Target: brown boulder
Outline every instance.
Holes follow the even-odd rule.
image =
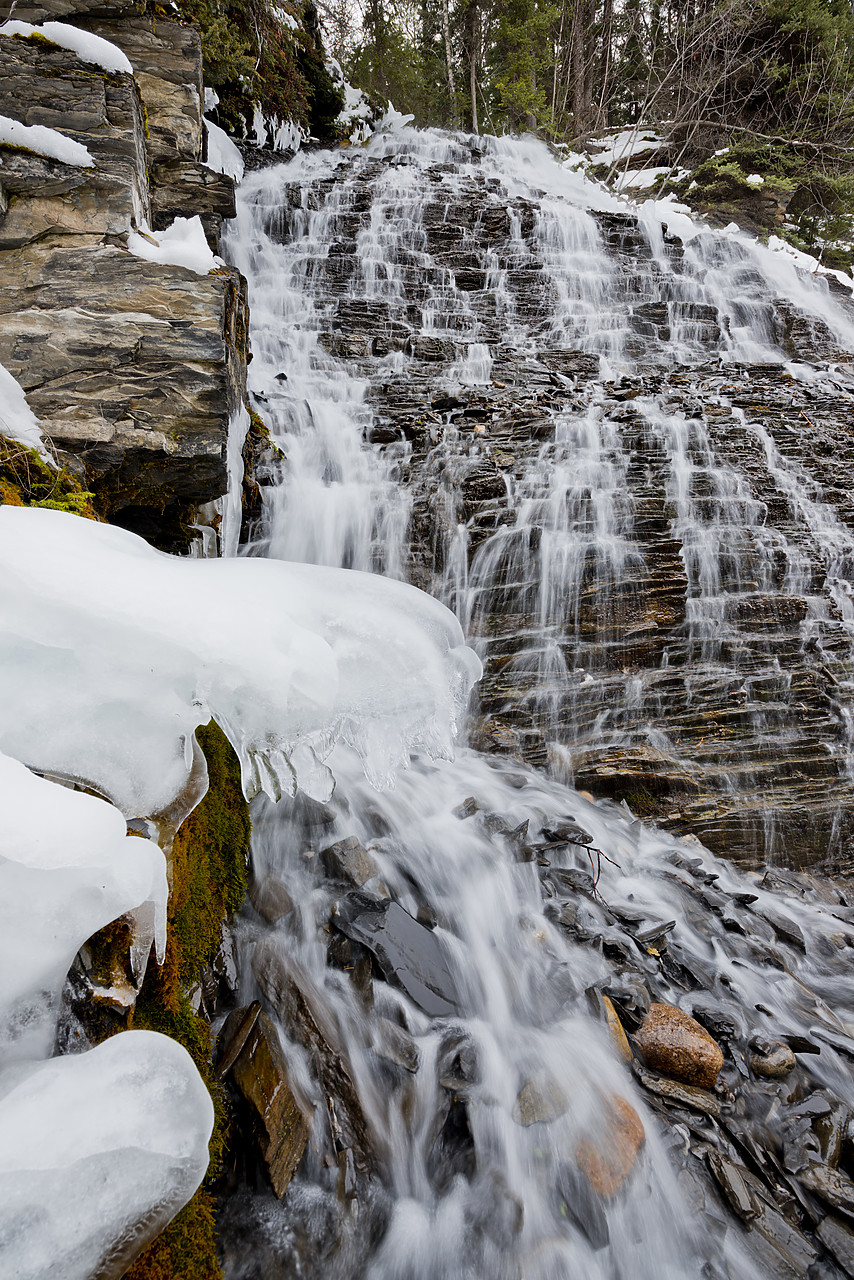
[[[579,1142],[576,1151],[576,1162],[595,1192],[603,1198],[612,1198],[624,1184],[635,1166],[645,1142],[645,1131],[641,1120],[634,1108],[620,1095],[609,1095],[605,1100],[601,1116],[601,1126],[595,1134],[589,1134]]]
[[[649,1067],[686,1084],[711,1090],[724,1063],[723,1054],[718,1044],[696,1020],[675,1006],[652,1003],[644,1020],[634,1038],[635,1047]]]

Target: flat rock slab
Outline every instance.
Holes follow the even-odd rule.
[[[436,934],[420,924],[395,902],[367,906],[352,900],[333,921],[336,927],[348,937],[368,948],[375,958],[385,978],[401,988],[428,1016],[441,1017],[455,1014],[459,1007],[457,994],[444,946]]]

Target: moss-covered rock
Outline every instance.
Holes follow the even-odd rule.
[[[51,466],[38,452],[15,440],[0,435],[0,504],[28,507],[40,507],[72,513],[96,520],[100,518],[92,506],[93,494],[85,490],[77,479],[68,469]]]
[[[215,1123],[210,1145],[210,1168],[205,1182],[192,1200],[126,1273],[130,1280],[216,1280],[221,1274],[216,1255],[215,1203],[211,1188],[219,1175],[226,1149],[230,1120],[226,1096],[213,1068],[213,1038],[208,1020],[194,1009],[189,993],[199,982],[221,948],[224,928],[245,897],[251,825],[247,803],[241,791],[239,762],[223,732],[212,722],[196,731],[208,764],[209,790],[175,835],[172,848],[172,884],[169,903],[166,953],[162,966],[150,963],[134,1009],[127,1019],[95,1023],[96,1037],[127,1027],[157,1031],[179,1041],[191,1055],[214,1101]],[[117,921],[90,940],[91,973],[104,977],[126,962],[130,933]]]

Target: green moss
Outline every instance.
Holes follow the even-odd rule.
[[[215,1211],[213,1197],[207,1191],[200,1191],[176,1217],[165,1232],[161,1234],[125,1274],[125,1280],[220,1280],[222,1273],[216,1258],[215,1231]]]
[[[173,843],[173,881],[169,925],[170,935],[179,959],[178,980],[184,988],[196,982],[202,969],[211,962],[220,946],[222,925],[240,906],[246,894],[246,875],[251,827],[247,805],[241,789],[239,761],[221,729],[212,722],[197,731],[197,738],[207,760],[210,779],[209,789],[203,800],[184,822]]]
[[[127,1280],[218,1280],[222,1273],[217,1262],[214,1203],[210,1188],[220,1172],[227,1141],[229,1117],[225,1093],[214,1072],[212,1035],[207,1021],[193,1010],[188,993],[214,958],[221,944],[223,926],[240,906],[244,898],[251,827],[248,808],[240,786],[240,765],[224,733],[212,722],[196,731],[208,764],[209,791],[177,831],[172,850],[172,887],[169,901],[166,952],[162,966],[151,962],[128,1026],[166,1034],[185,1046],[213,1098],[215,1117],[206,1182],[192,1200],[126,1273]],[[115,965],[127,961],[122,955],[122,924],[115,922],[89,942],[97,972],[111,972]]]
[[[100,518],[92,506],[93,494],[85,490],[75,476],[65,467],[60,469],[52,467],[34,450],[17,441],[0,436],[0,504],[30,507],[39,507],[67,512],[96,520]]]

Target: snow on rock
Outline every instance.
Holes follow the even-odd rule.
[[[38,125],[25,125],[4,115],[0,115],[0,145],[7,145],[29,151],[80,168],[94,168],[94,161],[86,146],[49,127]]]
[[[53,461],[45,446],[39,422],[26,400],[25,392],[18,382],[4,366],[0,365],[0,435],[18,441],[40,453],[42,457],[52,465]]]
[[[764,177],[758,174],[752,174],[746,177],[747,184],[756,188],[761,187],[765,181]]]
[[[146,953],[154,933],[161,959],[165,942],[167,888],[165,859],[161,850],[152,840],[127,836],[124,816],[108,802],[35,775],[15,759],[0,754],[0,804],[4,818],[0,828],[0,1065],[15,1057],[45,1057],[53,1048],[57,1010],[63,981],[77,951],[95,932],[118,917],[140,909],[140,917],[154,928],[144,928]]]
[[[190,218],[176,217],[171,225],[163,231],[153,232],[147,228],[129,234],[127,246],[130,252],[136,256],[156,263],[186,267],[200,275],[205,275],[218,266],[224,265],[223,260],[214,255],[207,242],[200,216]]]
[[[366,573],[251,558],[214,560],[169,557],[127,531],[54,511],[4,506],[0,508],[0,666],[15,676],[6,683],[0,706],[0,750],[46,772],[90,781],[128,816],[153,816],[165,810],[186,790],[197,764],[193,730],[214,716],[238,751],[247,796],[262,789],[275,798],[300,787],[319,799],[330,796],[333,778],[323,763],[338,738],[356,748],[374,785],[388,785],[416,748],[441,758],[451,756],[458,715],[481,668],[453,615],[438,602],[409,585]]]
[[[827,276],[832,276],[845,287],[854,291],[854,279],[850,276],[839,270],[832,269],[825,266],[814,256],[801,251],[779,237],[771,235],[766,247],[773,252],[791,260],[802,270],[814,275]]]
[[[156,1236],[199,1187],[208,1165],[208,1145],[213,1123],[213,1104],[186,1050],[168,1037],[147,1031],[125,1031],[83,1054],[54,1058],[0,1077],[0,1209],[0,1274],[12,1280],[86,1280],[121,1276],[137,1252]]]
[[[224,130],[206,118],[204,122],[208,135],[208,144],[206,166],[215,172],[225,174],[240,183],[244,175],[245,167],[242,155],[234,142]]]
[[[590,140],[586,147],[594,165],[610,165],[658,149],[662,144],[662,138],[653,131],[638,126],[596,139]]]
[[[124,52],[111,42],[99,36],[62,22],[49,21],[37,26],[23,21],[11,20],[0,26],[0,35],[15,36],[42,36],[59,46],[74,52],[81,61],[97,66],[110,73],[123,72],[133,74],[133,67]]]

